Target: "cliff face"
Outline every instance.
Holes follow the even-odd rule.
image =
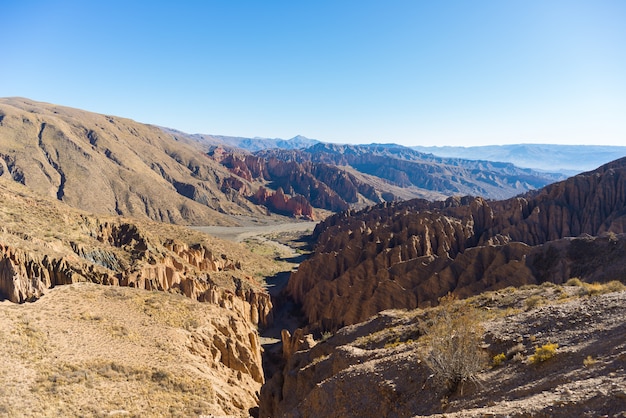
[[[268,325],[271,321],[271,302],[269,296],[252,279],[241,272],[241,261],[235,261],[225,254],[215,255],[204,243],[192,244],[170,239],[162,240],[151,238],[136,225],[115,220],[103,221],[84,217],[82,228],[97,242],[87,245],[71,242],[68,249],[59,244],[56,251],[25,250],[19,245],[0,244],[0,295],[15,303],[34,301],[43,295],[47,289],[60,285],[87,281],[106,285],[127,286],[149,290],[169,291],[176,290],[193,299],[214,304],[237,312],[255,325]]]
[[[383,201],[374,187],[359,180],[353,175],[335,166],[308,162],[284,161],[278,158],[244,154],[234,152],[218,151],[214,149],[210,154],[232,173],[250,182],[258,182],[266,185],[277,191],[288,194],[292,198],[306,201],[306,205],[317,208],[333,211],[345,210],[361,200],[367,200],[373,203],[378,203]],[[252,198],[256,203],[265,204],[265,200],[256,195]],[[281,212],[287,209],[277,209],[270,201],[269,209]],[[266,187],[261,186],[257,192],[261,194],[265,193]],[[394,200],[394,195],[388,195],[389,200]]]
[[[537,192],[503,201],[489,201],[479,198],[451,198],[442,202],[413,201],[385,204],[358,212],[353,211],[335,215],[318,225],[314,233],[318,243],[313,257],[302,263],[289,281],[288,291],[296,301],[301,302],[310,324],[325,329],[332,329],[362,321],[383,309],[428,306],[450,291],[464,297],[480,291],[550,280],[561,282],[577,275],[584,279],[603,280],[616,279],[615,272],[600,273],[605,269],[584,269],[579,261],[583,258],[592,263],[584,254],[596,254],[595,259],[602,259],[600,248],[607,248],[605,263],[593,265],[619,266],[624,250],[623,242],[607,237],[590,241],[585,237],[575,240],[566,238],[581,235],[620,234],[626,232],[626,159],[622,159],[596,170],[547,187]]]
[[[313,220],[315,219],[313,208],[303,195],[298,195],[290,197],[286,196],[281,187],[275,193],[261,186],[251,199],[257,203],[264,205],[273,212],[306,219]]]

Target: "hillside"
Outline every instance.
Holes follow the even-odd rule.
[[[173,293],[81,283],[53,288],[33,304],[15,305],[8,301],[0,302],[0,383],[0,416],[12,417],[129,416],[155,417],[170,416],[217,416],[249,417],[249,410],[256,407],[262,381],[261,354],[255,329],[238,313],[209,303],[201,303]]]
[[[288,292],[303,308],[311,326],[333,330],[362,321],[383,310],[393,308],[413,308],[427,306],[449,292],[464,297],[509,286],[540,283],[549,280],[560,284],[572,277],[603,281],[624,277],[626,272],[623,261],[626,254],[625,240],[615,240],[614,235],[626,232],[626,158],[523,196],[501,201],[487,201],[481,198],[453,198],[440,202],[418,200],[383,204],[357,212],[346,212],[329,217],[315,229],[314,238],[317,242],[314,255],[300,265],[289,281]]]
[[[455,304],[455,310],[463,315],[474,311],[478,322],[463,322],[477,327],[479,343],[476,353],[480,359],[474,379],[456,390],[451,390],[439,380],[429,363],[433,348],[432,324],[441,318],[441,309],[391,310],[382,312],[361,323],[345,327],[316,341],[308,334],[298,341],[285,359],[283,369],[262,387],[260,417],[399,417],[574,417],[623,416],[626,399],[626,352],[625,339],[626,291],[620,282],[589,286],[573,282],[561,287],[548,283],[540,286],[510,287],[486,293]],[[552,347],[544,357],[536,357],[537,347]],[[466,357],[454,357],[459,363],[448,363],[450,367],[471,361]],[[454,336],[446,333],[445,341],[453,340]]]
[[[178,141],[158,128],[138,123],[131,120],[17,98],[0,99],[0,176],[6,176],[25,185],[43,195],[58,199],[74,207],[96,213],[129,216],[173,223],[207,225],[236,223],[229,215],[261,216],[264,212],[228,186],[232,174],[209,158],[193,144]]]
[[[95,215],[72,208],[57,200],[42,197],[19,183],[0,177],[0,314],[0,346],[4,361],[0,378],[5,389],[0,391],[0,416],[100,416],[119,413],[146,416],[216,414],[248,415],[248,410],[257,406],[257,394],[264,379],[257,327],[272,324],[272,302],[264,287],[264,278],[280,271],[280,266],[265,255],[253,253],[244,247],[178,226],[115,216]]]

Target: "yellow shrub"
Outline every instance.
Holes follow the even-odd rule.
[[[506,356],[504,353],[500,353],[500,354],[495,355],[492,360],[492,365],[495,367],[499,366],[506,360]]]
[[[558,348],[558,344],[554,343],[548,343],[540,347],[536,347],[535,354],[531,355],[529,359],[531,363],[536,364],[547,360],[555,356]]]

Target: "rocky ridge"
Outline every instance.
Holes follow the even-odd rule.
[[[454,198],[434,203],[421,200],[384,204],[358,212],[350,211],[332,216],[318,225],[314,233],[317,244],[314,256],[302,263],[290,279],[287,291],[297,302],[301,303],[311,326],[331,330],[362,321],[383,310],[393,308],[413,308],[427,306],[449,292],[462,296],[509,286],[538,283],[548,280],[558,283],[579,275],[582,279],[611,280],[624,271],[620,261],[625,253],[624,241],[614,236],[626,232],[626,159],[621,159],[595,170],[546,187],[539,191],[502,201],[488,201],[481,198]]]

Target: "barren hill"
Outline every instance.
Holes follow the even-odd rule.
[[[332,330],[364,320],[382,310],[393,308],[413,308],[427,306],[450,291],[463,297],[512,285],[540,283],[547,280],[561,283],[572,277],[597,280],[623,279],[625,271],[626,240],[615,235],[626,232],[626,158],[526,195],[502,201],[487,201],[481,198],[451,198],[440,203],[418,200],[396,203],[387,203],[358,212],[346,212],[329,217],[317,227],[314,234],[317,241],[315,254],[292,275],[287,290],[296,301],[302,303],[310,325]]]
[[[46,196],[56,198],[74,207],[95,213],[124,215],[174,223],[187,223],[205,225],[234,223],[226,214],[260,215],[258,208],[226,185],[231,174],[204,154],[195,144],[178,141],[158,128],[117,117],[99,114],[18,98],[0,99],[0,176],[7,176]]]

